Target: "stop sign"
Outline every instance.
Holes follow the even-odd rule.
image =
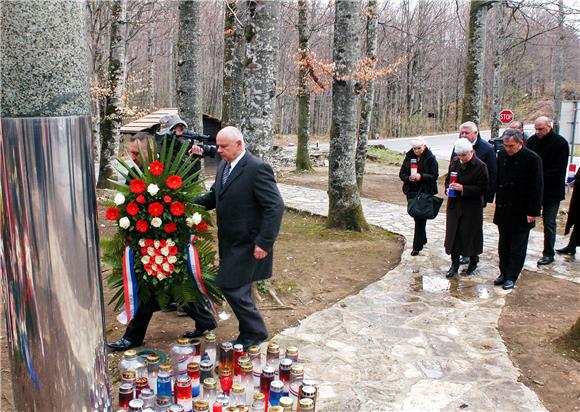
[[[500,112],[499,117],[500,121],[505,124],[507,123],[511,123],[514,119],[514,115],[513,111],[506,109],[505,109]]]

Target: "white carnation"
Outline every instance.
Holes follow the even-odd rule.
[[[170,267],[169,263],[164,263],[162,266],[164,271],[169,272],[170,268]]]
[[[125,196],[121,193],[117,193],[114,198],[114,203],[117,205],[122,205],[125,201]]]
[[[161,256],[156,256],[155,259],[155,263],[158,264],[162,264],[163,262],[163,257]]]
[[[162,221],[160,218],[156,217],[154,217],[151,221],[151,226],[158,228],[159,227],[162,225]],[[158,242],[156,239],[157,244],[155,244],[155,247],[159,247]]]
[[[171,240],[173,239],[167,239],[166,244],[168,246],[173,246],[176,244]]]
[[[139,245],[140,247],[144,247],[145,245],[145,239],[140,239],[139,241]]]
[[[177,262],[177,257],[175,256],[169,256],[167,259],[168,263],[169,263],[173,264]]]
[[[119,225],[122,229],[126,229],[129,228],[130,224],[130,221],[128,217],[122,217],[119,221]]]
[[[168,256],[169,254],[169,249],[167,246],[163,248],[161,248],[161,254],[164,256]]]
[[[160,280],[162,280],[166,278],[166,276],[164,274],[160,273],[157,275],[157,279]]]
[[[151,269],[153,272],[157,271],[158,266],[154,263],[153,265],[152,263]]]
[[[159,240],[154,240],[154,246],[155,248],[159,248],[160,244]]]
[[[147,250],[147,254],[150,256],[155,256],[155,252],[153,247],[148,247]]]
[[[141,257],[141,262],[144,264],[148,264],[150,261],[150,256],[146,256],[148,255]]]
[[[186,225],[191,228],[191,226],[192,228],[194,224],[193,220],[193,217],[187,217],[186,220]]]
[[[194,224],[197,225],[202,221],[202,217],[200,213],[196,212],[195,212],[192,217],[193,221]]]
[[[153,184],[149,184],[147,188],[148,193],[153,196],[157,194],[159,192],[159,188],[157,185]]]

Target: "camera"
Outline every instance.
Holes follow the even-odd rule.
[[[197,145],[203,149],[202,157],[210,157],[214,158],[217,152],[217,146],[212,144],[207,143],[210,141],[211,137],[207,135],[189,130],[184,130],[180,137],[186,140],[185,141],[177,139],[175,144],[182,145],[186,145],[189,147],[193,145]],[[156,134],[156,139],[158,144],[162,144],[163,139],[175,137],[175,131],[172,131],[166,134]]]

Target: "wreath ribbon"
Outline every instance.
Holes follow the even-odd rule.
[[[218,306],[212,301],[203,282],[198,252],[194,244],[195,238],[192,236],[187,251],[187,266],[196,286],[200,293],[203,299],[203,305],[211,314],[216,322],[216,324],[219,317]]]
[[[127,245],[124,250],[122,262],[122,274],[124,289],[124,299],[125,307],[124,311],[119,314],[117,318],[122,324],[126,324],[134,318],[137,312],[138,308],[137,282],[135,273],[134,262],[134,253],[131,247]]]

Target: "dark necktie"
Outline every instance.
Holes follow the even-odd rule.
[[[226,183],[230,174],[231,168],[231,163],[230,165],[229,161],[224,169],[222,176],[222,186],[225,186]]]

